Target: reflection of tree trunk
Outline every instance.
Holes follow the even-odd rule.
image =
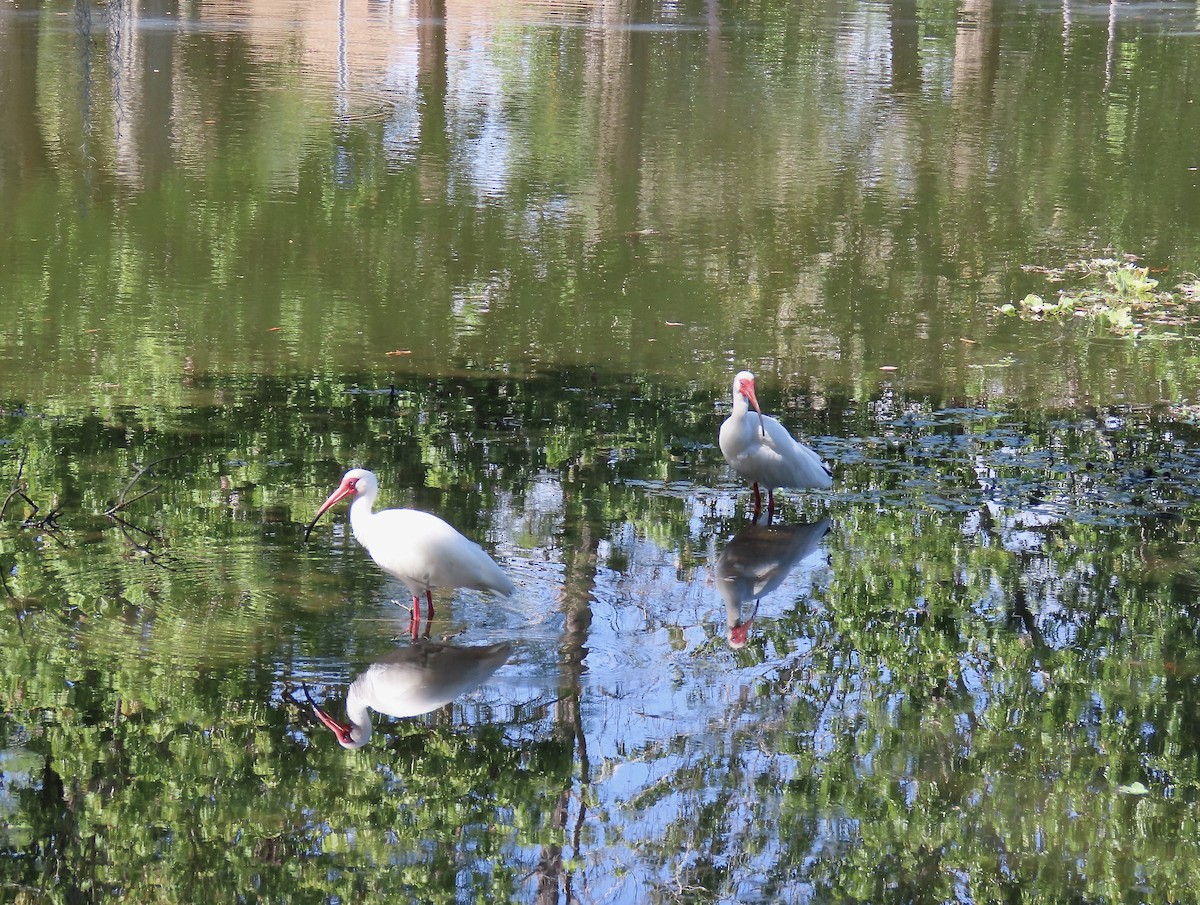
[[[641,248],[631,235],[649,224],[642,222],[640,202],[645,192],[642,163],[647,81],[650,64],[651,37],[647,30],[630,28],[630,23],[654,21],[648,0],[618,0],[599,5],[598,20],[586,52],[585,73],[588,106],[594,110],[597,144],[594,194],[598,201],[592,243],[605,242],[610,255],[607,273],[634,273]],[[640,304],[629,315],[629,328],[635,331],[644,329],[640,322],[649,316],[650,308]],[[571,314],[580,324],[592,323],[596,313],[582,309]],[[638,288],[630,284],[628,298],[637,298]],[[579,295],[576,303],[586,307],[586,295]]]
[[[417,0],[416,9],[417,14],[418,60],[417,86],[420,97],[419,152],[419,175],[422,197],[443,200],[446,193],[448,164],[448,143],[446,113],[446,97],[448,84],[446,34],[446,0]]]
[[[919,49],[920,38],[916,0],[892,0],[889,10],[890,19],[892,88],[898,92],[915,95],[921,92],[921,79]]]
[[[536,901],[539,905],[555,905],[560,901],[559,894],[560,879],[566,888],[565,902],[571,902],[570,883],[570,874],[564,874],[562,862],[562,846],[554,843],[544,845],[537,869],[538,883]],[[553,826],[561,832],[565,827],[569,810],[570,788],[561,793],[554,813]]]
[[[641,162],[646,83],[649,65],[650,37],[646,31],[628,28],[629,23],[650,21],[652,6],[647,0],[624,0],[600,8],[605,19],[595,31],[595,43],[589,53],[588,71],[589,91],[597,96],[597,127],[599,139],[597,171],[600,182],[598,195],[612,212],[612,223],[599,225],[623,233],[638,229],[642,169]]]
[[[1028,557],[1019,557],[1023,568],[1019,571],[1015,570],[1013,574],[1017,575],[1017,586],[1014,593],[1010,595],[1011,604],[1009,609],[1008,620],[1011,625],[1022,627],[1028,634],[1035,648],[1039,651],[1047,651],[1049,648],[1041,631],[1035,616],[1029,607],[1027,593],[1025,587],[1020,584],[1020,576],[1026,573],[1024,568],[1033,565],[1025,562]]]
[[[943,168],[950,174],[945,217],[959,222],[949,229],[959,235],[956,264],[963,276],[970,278],[981,271],[983,253],[980,241],[985,229],[986,213],[981,206],[988,174],[987,162],[991,133],[990,125],[994,86],[999,66],[999,29],[994,19],[992,0],[963,0],[959,10],[951,88],[949,159]]]
[[[566,619],[562,651],[563,658],[564,678],[569,688],[578,691],[586,650],[585,646],[592,616],[590,606],[595,584],[599,531],[595,524],[596,516],[585,510],[577,515],[580,522],[576,542],[567,557],[562,604]],[[584,488],[576,491],[582,495]],[[570,503],[573,494],[566,499]]]
[[[431,304],[449,310],[455,245],[462,237],[462,230],[450,220],[454,215],[450,202],[450,146],[446,108],[448,73],[445,0],[416,0],[418,57],[417,61],[418,129],[416,156],[416,180],[424,207],[420,221],[421,243],[426,250],[425,295]]]
[[[574,742],[575,753],[580,765],[580,790],[586,790],[589,781],[590,769],[581,712],[582,676],[592,615],[590,607],[596,580],[597,552],[601,533],[599,515],[588,510],[586,486],[574,487],[564,481],[564,506],[567,525],[565,536],[570,543],[565,556],[565,575],[562,606],[566,619],[560,651],[560,688],[555,717],[556,731]],[[571,875],[564,870],[562,862],[562,846],[556,843],[544,846],[538,867],[538,904],[558,903],[560,885],[564,892],[563,901],[570,903],[574,900]],[[569,816],[573,786],[562,789],[554,814],[554,828],[565,834]],[[584,816],[584,803],[581,795],[572,845],[578,853],[579,832]]]
[[[65,902],[87,901],[82,887],[89,877],[88,867],[94,867],[95,838],[92,839],[92,849],[86,858],[80,835],[80,830],[68,791],[48,754],[44,759],[37,805],[32,828],[39,848],[43,882],[52,878],[58,896]]]
[[[708,40],[706,50],[706,75],[713,87],[713,97],[723,108],[728,102],[725,86],[730,66],[728,59],[727,48],[721,32],[720,10],[718,0],[706,0],[706,26],[708,30]]]
[[[46,167],[46,150],[38,127],[36,106],[38,61],[39,20],[37,16],[11,16],[0,19],[0,121],[3,125],[0,129],[0,198],[9,198],[16,194],[24,178],[44,171]]]
[[[972,180],[980,175],[986,156],[985,151],[989,130],[985,128],[999,66],[999,30],[993,19],[992,0],[962,0],[956,32],[951,92],[953,108],[956,114],[956,134],[952,150],[954,187],[960,192],[968,189]]]
[[[999,31],[993,19],[992,0],[962,0],[955,38],[955,49],[952,82],[952,94],[957,102],[973,101],[984,106],[990,106],[992,93],[999,67]]]
[[[127,184],[136,185],[140,182],[140,169],[138,139],[144,137],[132,128],[144,83],[145,68],[138,65],[143,43],[134,39],[139,30],[140,9],[134,0],[113,0],[108,4],[104,18],[108,37],[108,64],[111,92],[109,107],[112,125],[112,141],[117,173]]]
[[[141,154],[141,172],[146,187],[157,187],[169,165],[170,159],[173,98],[173,53],[176,35],[173,29],[158,27],[140,30],[143,44],[142,63],[142,105],[137,129]],[[178,21],[178,0],[142,0],[142,16]]]
[[[1108,36],[1105,59],[1105,91],[1107,92],[1111,84],[1116,38],[1117,6],[1116,0],[1109,0]]]

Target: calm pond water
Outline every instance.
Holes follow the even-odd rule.
[[[872,902],[1183,902],[1200,900],[1200,481],[1196,271],[1200,266],[1200,23],[1195,5],[989,2],[438,2],[4,2],[0,7],[0,575],[0,886],[13,902]],[[342,509],[303,532],[346,468],[359,464],[380,475],[382,504],[434,510],[488,549],[519,588],[511,599],[441,590],[428,640],[410,638],[406,592],[352,540]],[[832,491],[783,494],[774,525],[750,524],[750,494],[715,447],[734,371],[756,371],[760,400],[834,465]],[[455,650],[512,645],[448,705],[410,719],[377,714],[369,742],[349,751],[315,718],[312,701],[340,720],[356,677],[419,661],[433,686],[463,675]],[[1103,280],[1076,265],[1102,258],[1149,269],[1124,316],[1090,307]],[[1075,292],[1080,315],[1033,317],[1021,299],[1054,300]]]

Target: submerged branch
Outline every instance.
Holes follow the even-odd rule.
[[[54,505],[42,516],[37,516],[41,509],[27,494],[28,484],[23,478],[23,474],[28,455],[27,447],[22,453],[17,474],[10,486],[9,492],[0,506],[0,519],[3,517],[13,499],[19,497],[33,510],[21,523],[21,527],[42,529],[50,532],[61,545],[62,541],[53,533],[61,530],[57,520],[63,511],[60,506]]]
[[[132,547],[136,554],[143,556],[150,563],[168,571],[175,571],[163,559],[164,554],[153,549],[149,542],[156,541],[163,542],[161,536],[128,521],[116,513],[108,513],[108,518],[117,525],[127,543]],[[134,531],[138,532],[151,540],[145,543],[140,542],[132,535]]]
[[[12,483],[2,506],[0,506],[0,518],[2,518],[7,510],[9,504],[15,496],[19,496],[32,506],[36,514],[38,508],[28,497],[24,492],[26,486],[22,480],[23,473],[28,454],[28,447],[22,451],[17,474]]]
[[[171,567],[162,559],[163,554],[152,547],[150,542],[157,541],[164,544],[163,538],[154,532],[143,528],[127,520],[120,514],[133,504],[146,497],[161,490],[161,485],[155,485],[142,491],[131,497],[130,493],[138,482],[157,465],[169,460],[181,457],[181,453],[159,458],[138,468],[132,477],[122,490],[115,504],[105,511],[105,515],[119,527],[123,536],[136,553],[144,556],[147,561],[169,571]],[[141,543],[132,532],[137,532],[150,540]]]

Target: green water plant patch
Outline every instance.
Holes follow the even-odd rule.
[[[1000,313],[1028,320],[1041,320],[1077,318],[1118,335],[1135,337],[1152,327],[1168,328],[1180,327],[1200,319],[1197,307],[1200,302],[1200,281],[1190,275],[1171,292],[1159,289],[1159,281],[1151,277],[1149,268],[1138,266],[1135,259],[1125,257],[1081,260],[1061,268],[1026,265],[1024,271],[1044,274],[1048,281],[1074,283],[1068,288],[1062,288],[1053,296],[1030,293],[1015,304],[1007,303],[997,309]]]

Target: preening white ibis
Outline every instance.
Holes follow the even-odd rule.
[[[465,588],[492,591],[508,597],[515,591],[514,585],[486,552],[439,517],[423,511],[411,509],[390,509],[374,512],[373,507],[378,491],[378,480],[372,472],[358,468],[346,472],[337,488],[322,505],[306,530],[306,538],[321,515],[343,499],[354,495],[350,508],[350,523],[354,536],[381,568],[404,583],[413,596],[413,620],[419,619],[420,595],[426,596],[428,619],[433,617],[432,588]]]
[[[798,489],[829,489],[832,485],[832,472],[813,450],[795,440],[786,428],[776,419],[762,414],[755,393],[755,377],[750,371],[740,371],[733,379],[733,411],[719,429],[719,446],[727,462],[742,477],[752,482],[755,502],[754,519],[758,518],[761,508],[760,484],[768,490],[768,523],[773,515],[773,489],[778,487]],[[758,417],[748,414],[752,405]]]
[[[745,646],[750,625],[757,614],[759,601],[778,587],[799,563],[811,556],[831,529],[831,520],[826,518],[815,523],[771,526],[751,524],[738,531],[721,552],[715,567],[717,589],[725,604],[727,624],[727,640],[731,647],[740,648]]]
[[[313,703],[313,710],[322,723],[333,732],[343,747],[352,749],[364,746],[373,732],[369,709],[397,718],[417,716],[437,709],[485,682],[511,655],[511,645],[507,642],[486,646],[462,646],[423,640],[391,652],[355,678],[349,688],[346,704],[347,723],[340,722]]]

